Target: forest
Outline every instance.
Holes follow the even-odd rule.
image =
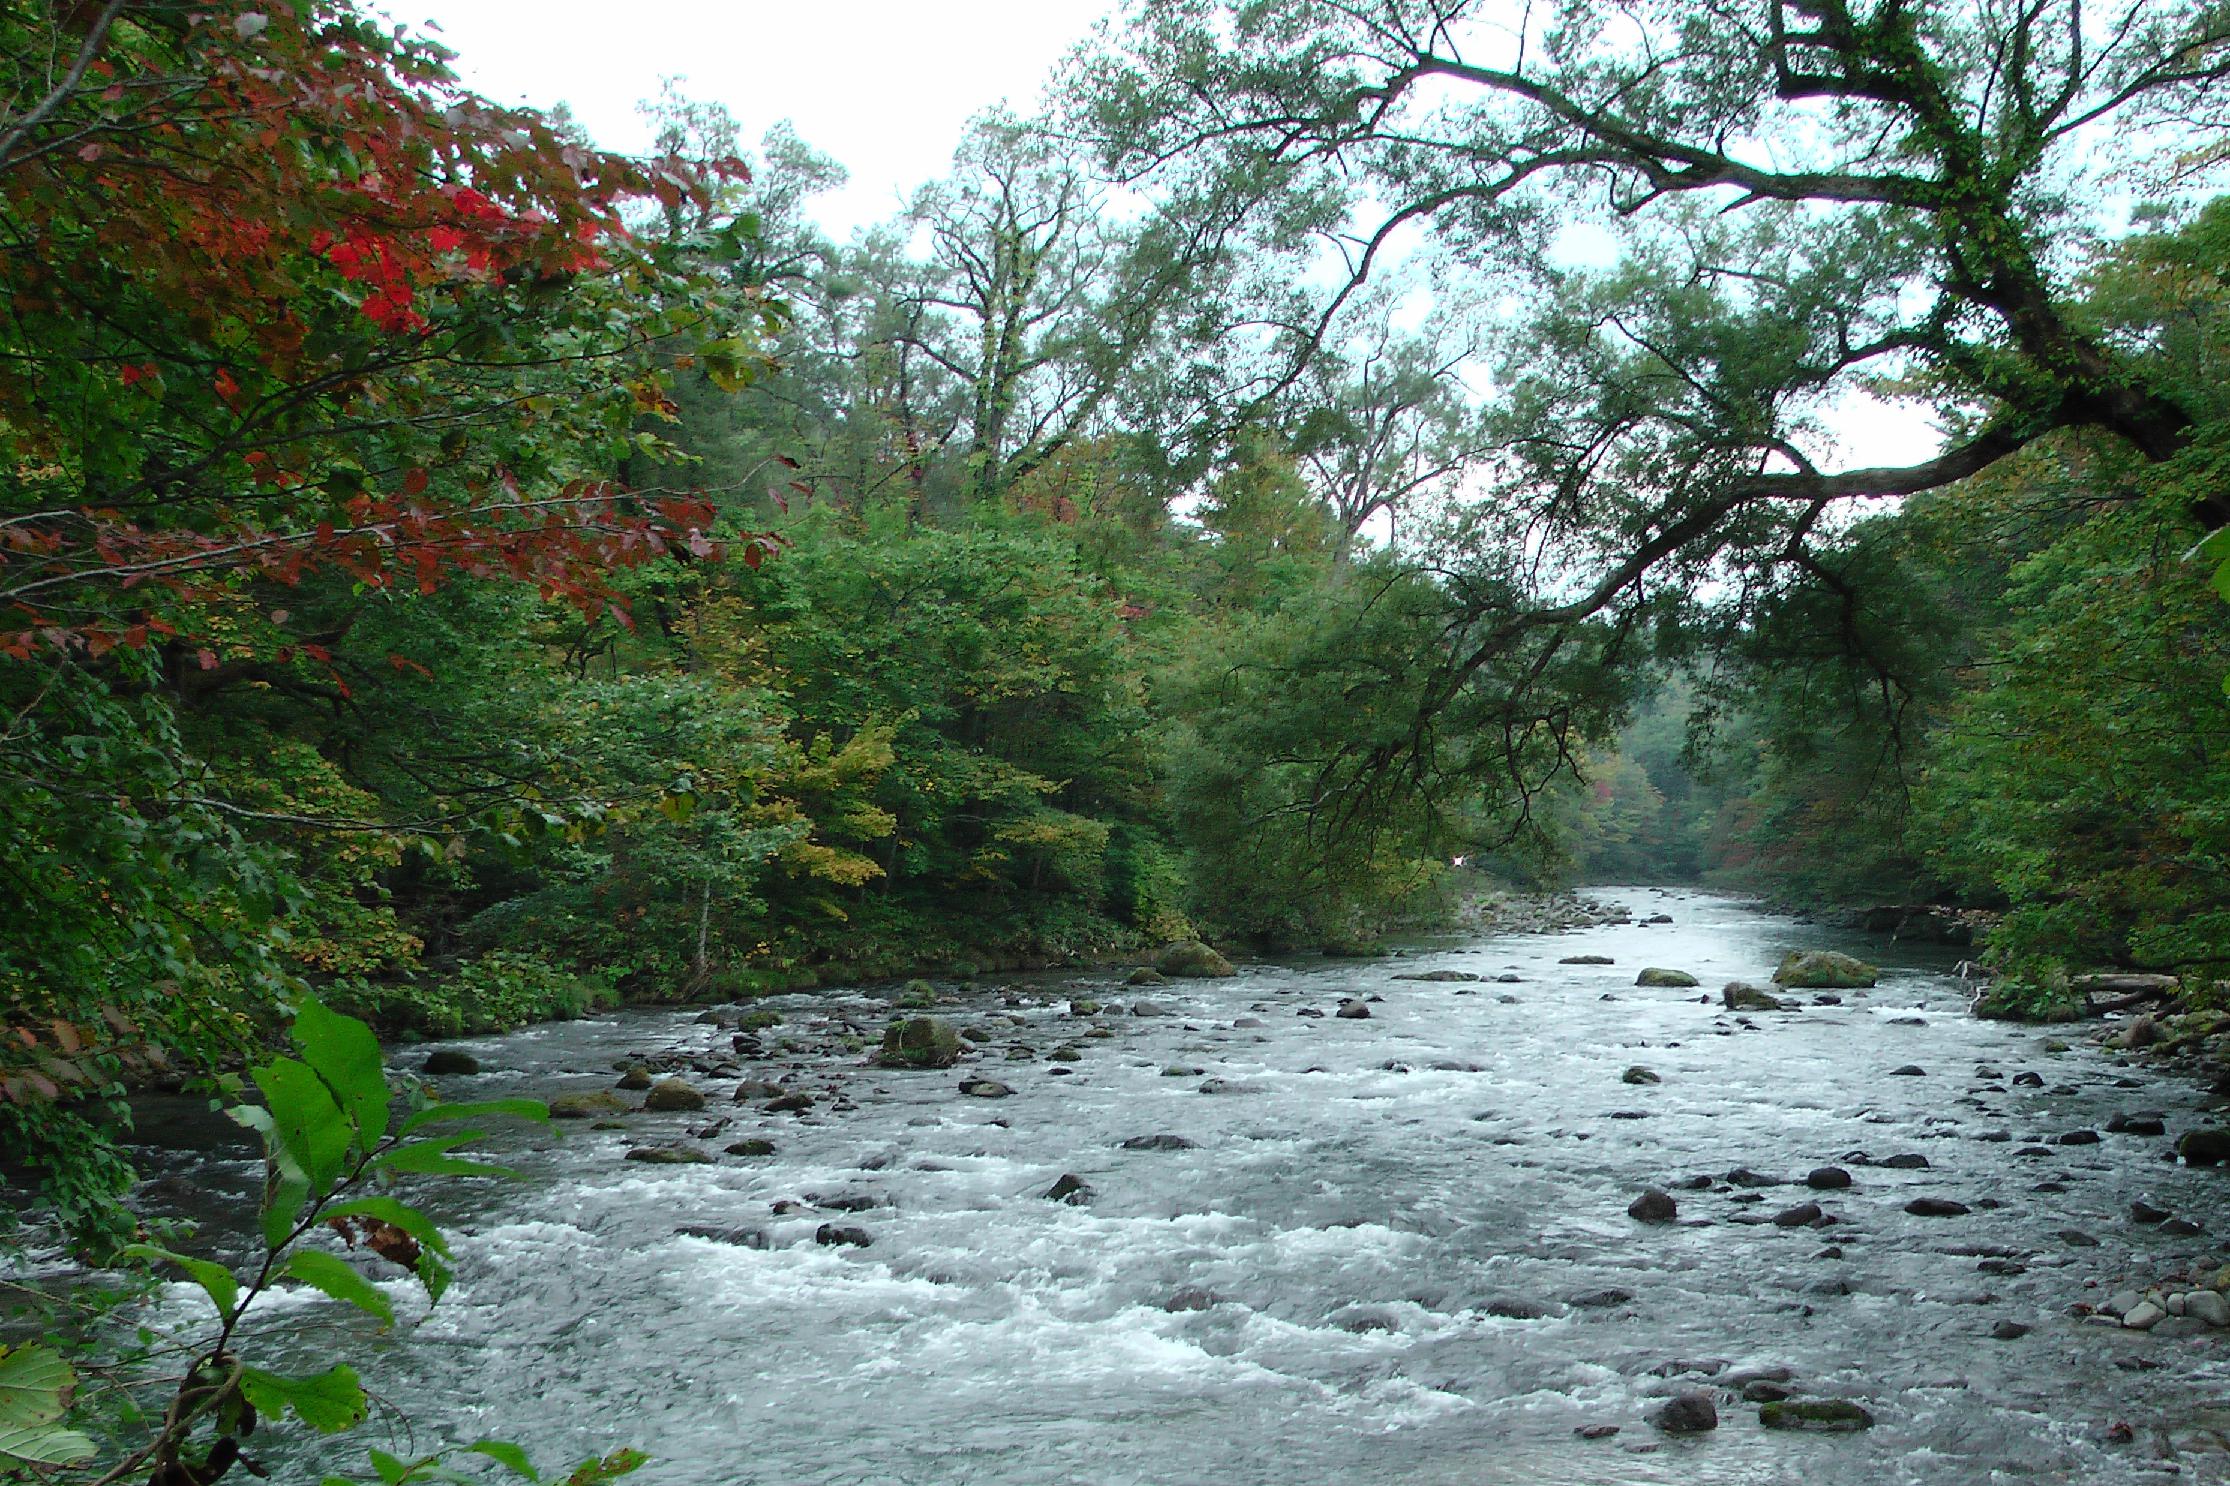
[[[610,154],[570,119],[474,97],[437,41],[348,0],[32,0],[0,7],[0,820],[0,1135],[18,1221],[96,1259],[149,1239],[132,1208],[131,1099],[151,1085],[228,1098],[289,1028],[342,1107],[359,1023],[389,1041],[487,1034],[620,1005],[702,1005],[869,982],[1129,963],[1190,939],[1262,956],[1368,956],[1398,936],[1446,928],[1484,891],[1694,883],[1814,910],[1893,904],[1980,910],[1997,1012],[2062,1016],[2071,974],[2158,971],[2219,988],[2230,961],[2230,197],[2230,15],[2197,0],[1915,6],[1903,0],[1663,0],[1508,9],[1453,0],[1138,1],[1063,67],[1041,112],[987,111],[901,213],[839,242],[814,215],[846,169],[786,126],[749,140],[728,105],[667,88],[649,157]],[[1883,463],[1858,413],[1893,403],[1933,418],[1935,452]],[[180,1436],[127,1466],[171,1486],[216,1479]]]

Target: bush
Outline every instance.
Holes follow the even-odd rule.
[[[577,973],[525,952],[495,951],[460,967],[454,974],[435,982],[364,984],[336,991],[334,1002],[390,1035],[406,1031],[439,1038],[504,1032],[537,1021],[571,1019],[616,1003],[616,992],[602,973]]]

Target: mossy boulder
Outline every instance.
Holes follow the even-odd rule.
[[[1126,979],[1125,984],[1132,986],[1153,986],[1166,985],[1170,978],[1151,966],[1142,966],[1133,971]]]
[[[1786,988],[1838,990],[1872,987],[1879,981],[1877,967],[1840,952],[1820,950],[1816,951],[1791,951],[1782,959],[1772,978],[1775,983]]]
[[[1640,971],[1635,983],[1638,987],[1693,988],[1700,984],[1696,976],[1680,970],[1658,967],[1649,967]]]
[[[1776,1011],[1785,1009],[1785,1003],[1764,989],[1744,982],[1729,982],[1722,990],[1722,1002],[1726,1009],[1736,1011]]]
[[[441,1048],[429,1053],[423,1065],[423,1073],[433,1076],[473,1075],[480,1072],[480,1064],[472,1054],[461,1049]]]
[[[1759,1423],[1768,1429],[1816,1431],[1821,1432],[1857,1432],[1871,1427],[1875,1420],[1867,1409],[1846,1400],[1771,1401],[1761,1406]]]
[[[1236,970],[1226,958],[1207,944],[1196,940],[1174,944],[1163,952],[1157,967],[1163,975],[1175,978],[1224,978],[1236,975]]]
[[[549,1101],[549,1112],[553,1119],[589,1119],[626,1112],[629,1106],[610,1091],[598,1091],[557,1096]]]
[[[704,1094],[682,1079],[668,1078],[653,1085],[647,1093],[643,1109],[654,1112],[685,1112],[703,1110],[707,1102]]]
[[[919,1017],[893,1023],[886,1031],[876,1060],[881,1066],[895,1068],[930,1069],[950,1067],[957,1061],[961,1050],[961,1039],[950,1025],[936,1018]]]
[[[616,1085],[621,1090],[639,1092],[650,1090],[656,1081],[651,1069],[646,1064],[636,1063],[629,1066],[622,1074]]]
[[[935,1006],[938,998],[934,986],[925,980],[918,979],[907,982],[895,999],[895,1005],[909,1009],[925,1009]]]

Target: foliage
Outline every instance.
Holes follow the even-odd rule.
[[[0,1352],[0,1466],[31,1465],[52,1481],[111,1480],[142,1473],[158,1481],[214,1482],[236,1467],[269,1474],[248,1452],[259,1429],[293,1423],[319,1434],[343,1433],[365,1420],[373,1399],[346,1360],[312,1372],[276,1372],[240,1356],[251,1334],[243,1326],[257,1302],[283,1286],[307,1287],[388,1327],[396,1323],[394,1304],[366,1266],[389,1265],[414,1273],[430,1302],[438,1302],[450,1276],[448,1240],[422,1211],[394,1194],[407,1178],[512,1175],[507,1170],[464,1153],[487,1133],[471,1122],[497,1116],[547,1121],[539,1102],[514,1099],[443,1105],[415,1086],[405,1087],[398,1112],[378,1044],[369,1026],[304,999],[286,1033],[295,1055],[275,1055],[250,1070],[262,1102],[231,1108],[233,1119],[260,1135],[264,1149],[264,1197],[257,1221],[260,1255],[243,1271],[156,1243],[134,1243],[119,1256],[175,1268],[203,1293],[213,1311],[214,1332],[186,1344],[182,1379],[157,1366],[138,1377],[116,1362],[95,1364],[106,1384],[129,1395],[176,1387],[168,1407],[129,1410],[125,1417],[157,1421],[149,1438],[102,1444],[63,1423],[80,1380],[76,1369],[46,1345],[30,1344]],[[448,1463],[479,1456],[532,1483],[547,1480],[515,1444],[483,1440],[409,1460],[370,1450],[371,1480],[387,1483],[459,1479]],[[645,1457],[625,1450],[584,1464],[566,1479],[568,1486],[591,1486],[631,1472]]]

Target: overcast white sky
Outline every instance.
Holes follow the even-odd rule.
[[[397,21],[434,23],[468,84],[494,101],[549,106],[563,100],[605,147],[633,152],[648,147],[649,132],[634,106],[658,94],[662,76],[683,75],[688,95],[728,105],[753,143],[774,122],[788,117],[805,140],[848,167],[852,181],[845,191],[820,200],[816,214],[836,236],[889,216],[912,189],[944,172],[968,116],[1002,101],[1027,112],[1053,68],[1116,0],[676,0],[625,6],[602,0],[388,0]]]

